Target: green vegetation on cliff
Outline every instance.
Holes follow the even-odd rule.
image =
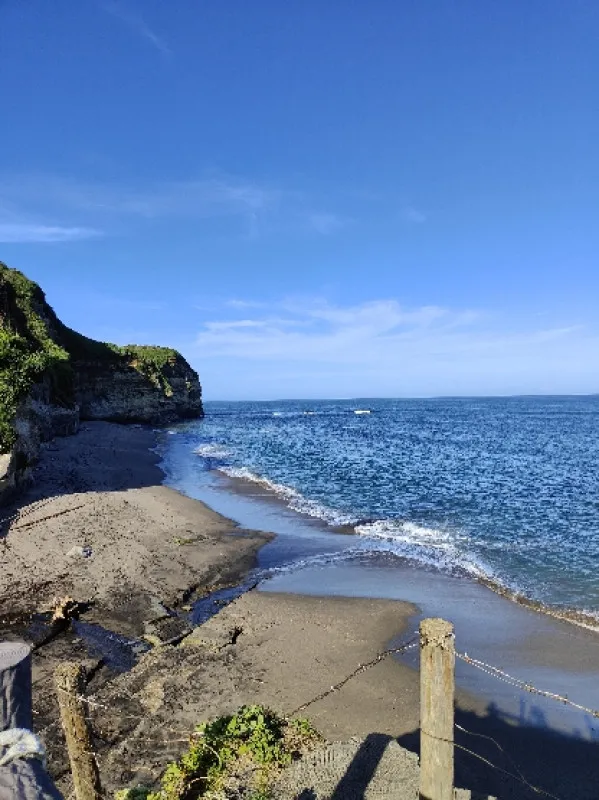
[[[74,362],[90,362],[128,366],[132,367],[149,379],[155,387],[163,391],[166,397],[173,391],[165,374],[165,368],[175,365],[181,357],[175,349],[165,347],[129,345],[123,346],[97,341],[84,336],[65,326],[57,320],[59,339],[68,352]]]
[[[32,385],[46,377],[50,384],[49,389],[54,401],[62,405],[73,404],[73,379],[68,352],[53,338],[40,311],[45,302],[41,289],[21,273],[10,269],[0,262],[0,452],[5,452],[13,445],[16,435],[13,424],[18,405],[31,389]]]
[[[71,330],[60,321],[46,300],[42,289],[20,272],[0,263],[0,453],[10,450],[16,439],[15,418],[19,405],[36,386],[43,387],[42,393],[46,402],[63,407],[73,407],[76,401],[77,374],[91,365],[110,374],[132,372],[141,375],[157,396],[167,399],[173,397],[172,376],[187,370],[198,380],[179,353],[171,348],[133,345],[120,346],[91,339]],[[201,415],[201,400],[197,399],[197,410]],[[187,379],[185,385],[190,388],[191,384]]]

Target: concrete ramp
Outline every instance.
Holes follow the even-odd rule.
[[[281,800],[381,800],[385,799],[402,800],[418,800],[419,764],[415,754],[403,748],[391,737],[381,734],[371,734],[365,738],[333,743],[318,748],[285,770],[275,788],[274,795]],[[475,797],[467,790],[456,790],[456,800],[483,800],[479,796]]]

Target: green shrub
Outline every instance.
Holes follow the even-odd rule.
[[[272,797],[269,788],[278,771],[287,765],[321,739],[307,720],[294,720],[290,722],[263,706],[242,706],[236,714],[220,717],[213,721],[199,725],[192,737],[189,748],[179,760],[168,765],[162,776],[160,787],[155,793],[144,787],[117,792],[117,800],[187,800],[193,796],[213,799],[226,798],[233,789],[242,789],[247,800],[268,800]]]
[[[29,391],[32,385],[47,376],[53,401],[65,405],[73,403],[73,376],[69,361],[69,354],[52,338],[47,324],[41,314],[45,300],[39,287],[20,273],[0,263],[0,452],[9,451],[15,440],[14,419],[19,404]]]

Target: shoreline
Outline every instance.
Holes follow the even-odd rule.
[[[339,534],[349,537],[356,537],[356,541],[377,542],[376,538],[360,534],[355,528],[364,523],[362,520],[351,524],[332,524],[325,519],[294,508],[287,499],[275,490],[270,480],[265,478],[250,478],[246,476],[233,476],[216,468],[212,471],[218,475],[217,480],[225,486],[227,490],[242,496],[253,497],[287,510],[308,524],[334,534]],[[599,611],[595,614],[575,607],[549,605],[510,588],[490,577],[471,574],[460,568],[456,568],[455,572],[438,571],[452,575],[460,579],[474,582],[487,588],[507,600],[536,613],[569,623],[599,634]],[[398,558],[402,560],[408,565],[426,572],[429,566],[415,559],[397,554]]]
[[[262,527],[265,519],[278,537],[261,549],[258,557],[266,579],[257,590],[304,596],[382,598],[408,601],[422,608],[425,616],[442,616],[455,622],[459,646],[473,656],[503,668],[541,688],[574,697],[584,705],[599,709],[599,694],[592,679],[599,640],[595,626],[580,624],[580,620],[549,611],[544,613],[534,604],[509,596],[480,580],[450,574],[388,552],[375,552],[359,547],[365,538],[337,532],[312,517],[301,514],[263,486],[237,478],[233,479],[214,470],[197,470],[181,457],[187,446],[183,435],[180,450],[176,443],[177,437],[169,437],[169,449],[174,458],[164,463],[171,478],[186,491],[222,513],[250,527]],[[503,711],[518,714],[519,694],[506,695],[505,686],[471,669],[470,677],[460,668],[457,676],[468,691],[491,702],[499,695]],[[574,721],[557,705],[547,711],[558,728],[575,727]],[[596,718],[580,724],[599,735]]]

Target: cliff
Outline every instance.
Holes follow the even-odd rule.
[[[21,273],[0,262],[0,501],[27,480],[38,453],[40,442],[54,436],[75,433],[81,418],[159,424],[203,415],[200,385],[197,374],[177,351],[169,348],[131,345],[123,347],[90,339],[70,329],[59,320],[40,287]]]

